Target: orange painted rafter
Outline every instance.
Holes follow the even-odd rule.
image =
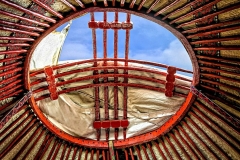
[[[191,33],[203,31],[216,28],[218,27],[222,27],[230,25],[238,24],[240,20],[240,19],[235,19],[237,20],[232,20],[221,22],[214,24],[209,25],[200,27],[198,27],[191,29],[183,31],[182,33]]]
[[[20,20],[35,24],[40,25],[46,27],[50,27],[50,25],[46,23],[42,22],[41,22],[27,18],[23,17],[24,16],[20,16],[4,11],[0,10],[0,14],[2,14],[10,17],[19,19]]]
[[[198,37],[206,36],[210,34],[214,34],[227,31],[232,30],[240,29],[239,28],[239,26],[237,25],[234,26],[221,28],[220,29],[216,29],[209,31],[205,31],[198,33],[187,36],[185,37],[189,38]]]
[[[27,115],[31,112],[28,110],[26,110],[23,114],[18,117],[14,122],[9,125],[1,132],[0,133],[0,137],[1,137],[6,133],[13,127],[21,120]],[[27,107],[27,105],[23,106],[18,112],[22,111],[20,110],[25,110]],[[2,130],[2,127],[1,128]]]
[[[207,15],[200,18],[199,18],[192,20],[191,20],[187,22],[185,22],[177,26],[176,28],[180,28],[187,25],[194,23],[201,22],[199,21],[204,21],[206,19],[213,18],[213,17],[226,12],[236,9],[240,7],[240,4],[236,4],[233,6],[227,7],[223,9],[213,13],[209,14],[207,14]]]
[[[171,21],[170,20],[170,24],[172,24],[176,22],[189,16],[191,16],[208,8],[216,4],[220,1],[222,0],[213,0],[215,1],[210,1],[210,3],[208,3],[201,7],[195,9],[190,12],[188,12],[188,13],[181,16]]]
[[[185,141],[189,148],[190,148],[195,152],[198,157],[198,158],[203,159],[205,158],[203,154],[196,145],[185,130],[184,130],[182,126],[178,125],[177,127],[177,131],[179,135],[181,138],[181,140]],[[187,140],[185,140],[181,134],[180,133],[180,132],[185,136]]]
[[[39,0],[32,0],[32,1],[40,6],[45,9],[52,14],[60,18],[61,19],[64,17],[58,12],[53,9],[49,6],[45,4]]]
[[[146,13],[150,13],[154,7],[158,4],[160,0],[154,0],[154,1],[149,8]]]
[[[203,115],[204,119],[205,118],[214,124],[218,127],[222,129],[221,130],[225,132],[225,129],[220,125],[213,120],[213,119],[217,119],[218,122],[222,122],[220,123],[227,127],[230,128],[231,132],[235,132],[235,134],[236,134],[240,134],[240,131],[235,130],[230,124],[225,121],[224,120],[223,118],[219,117],[218,117],[217,113],[216,113],[210,109],[205,106],[205,105],[198,101],[196,103],[195,101],[194,107],[196,107],[192,110],[195,112],[200,114],[198,115]],[[234,134],[228,134],[228,136],[229,136],[236,141],[237,141],[236,137],[233,136]],[[206,114],[207,113],[209,114]]]
[[[196,1],[192,1],[188,3],[181,7],[180,7],[174,11],[173,11],[165,16],[164,16],[162,20],[165,20],[169,17],[177,13],[178,12],[180,12],[188,7],[189,7],[203,0],[194,0]],[[156,14],[153,16],[157,16],[157,14]]]
[[[62,143],[63,142],[59,141],[55,150],[51,158],[51,160],[55,160],[60,148],[62,144]]]
[[[211,153],[213,157],[217,159],[217,155],[211,150],[211,147],[210,149],[208,145],[207,147],[207,144],[203,142],[199,135],[195,132],[194,131],[192,128],[193,127],[190,127],[188,123],[184,121],[181,122],[183,127],[184,125],[190,133],[191,132],[194,137],[205,149],[206,151],[207,149],[208,153]]]
[[[55,149],[57,145],[58,140],[57,142],[56,138],[49,153],[47,159],[50,160],[53,155]],[[63,153],[65,153],[64,151]]]
[[[60,1],[69,7],[74,11],[76,12],[77,10],[73,5],[66,0],[60,0]]]
[[[43,142],[43,147],[41,147],[41,148],[36,155],[34,159],[35,160],[37,160],[42,159],[42,158],[46,152],[51,143],[54,138],[54,136],[48,133],[45,138]]]
[[[27,159],[27,156],[29,156],[34,147],[35,145],[36,147],[36,145],[39,141],[40,139],[46,131],[41,127],[43,126],[38,126],[38,130],[40,127],[41,131],[41,132],[37,137],[29,149],[26,153],[24,157],[23,158],[23,159]],[[34,136],[36,135],[34,134],[33,134]]]
[[[180,143],[176,136],[177,135],[181,140],[183,142],[187,149],[187,151],[191,153],[191,155],[192,155],[194,156],[190,158],[194,159],[198,159],[197,153],[201,151],[197,150],[197,148],[194,149],[198,151],[197,152],[196,154],[193,149],[190,147],[189,143],[187,143],[187,142],[182,136],[179,132],[178,129],[175,129],[174,132],[174,134],[170,134],[170,137],[171,135],[180,146]],[[182,150],[184,151],[186,155],[188,155],[184,148]],[[204,157],[199,157],[199,158],[203,158]]]
[[[18,23],[16,23],[4,20],[0,20],[1,25],[5,25],[12,26],[16,27],[20,29],[24,29],[34,31],[43,32],[44,30],[44,29],[37,27],[30,26]],[[14,40],[14,37],[10,37],[13,38]]]
[[[56,23],[56,20],[53,19],[38,13],[27,9],[21,6],[11,2],[7,0],[0,0],[0,2],[5,4],[18,10],[23,12],[37,17],[43,20],[45,20],[49,22]]]
[[[165,143],[162,139],[158,139],[158,142],[162,144],[163,148],[167,154],[167,157],[171,159],[172,160],[173,160],[173,158],[165,144]]]
[[[30,132],[33,128],[37,126],[36,122],[35,124],[36,120],[32,115],[30,116],[28,117],[30,118],[26,118],[23,122],[25,122],[29,119],[31,119],[31,120],[27,125],[21,132],[21,133],[16,136],[13,141],[10,142],[6,148],[2,151],[0,155],[0,159],[3,159],[8,152],[13,148],[21,141],[25,134]],[[9,133],[7,136],[6,135],[2,141],[5,141],[6,139],[7,137],[8,139]],[[13,129],[10,133],[12,133],[17,129],[18,129],[17,127]],[[21,125],[25,124],[21,122]]]
[[[232,143],[231,142],[232,140],[233,141],[237,142],[236,138],[228,134],[227,133],[227,132],[216,125],[216,123],[211,120],[206,116],[198,109],[196,108],[192,108],[192,111],[194,111],[189,113],[191,114],[195,117],[210,130],[213,132],[218,133],[220,134],[218,135],[222,138],[221,141],[224,141],[228,143],[229,144],[229,146],[228,147],[232,148],[233,146],[237,147],[239,147],[239,145],[237,146],[236,145]],[[231,141],[229,141],[230,138]],[[227,140],[226,138],[227,136]],[[230,144],[229,143],[230,143],[232,144]]]
[[[177,159],[181,159],[181,158],[175,147],[174,147],[172,143],[169,139],[168,136],[165,136],[166,142],[170,145],[168,146],[172,149],[170,150],[173,151],[175,155],[177,158]]]
[[[179,2],[178,0],[175,0],[171,2],[166,6],[158,11],[156,11],[158,12],[154,14],[154,16],[158,16],[158,15],[163,13],[173,6]]]
[[[152,144],[150,143],[146,143],[147,147],[150,151],[151,155],[153,158],[153,160],[157,160],[157,159],[154,152],[152,148]],[[134,159],[133,158],[133,160],[134,160]]]
[[[217,148],[218,152],[218,154],[214,154],[219,157],[217,158],[220,158],[225,157],[222,159],[227,159],[229,158],[225,153],[219,146],[215,144],[211,138],[212,137],[210,137],[203,131],[201,127],[200,127],[190,118],[186,117],[186,121],[188,121],[199,131],[197,132],[201,132],[198,134],[202,133],[202,136],[203,134],[208,143],[210,143],[211,146],[213,146],[209,149],[211,149],[213,153],[215,153],[213,149],[212,150],[212,147],[216,148]],[[191,112],[188,113],[191,115],[193,115],[193,113]],[[222,141],[224,140],[220,139],[218,140]],[[199,120],[201,121],[200,118]],[[221,157],[220,156],[221,153]]]
[[[211,43],[215,43],[225,41],[239,40],[239,36],[232,36],[230,37],[224,37],[220,38],[208,39],[198,40],[190,42],[190,44],[200,44]]]

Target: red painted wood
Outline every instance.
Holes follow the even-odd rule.
[[[73,5],[66,0],[59,0],[69,7],[74,11],[76,12],[77,10]]]
[[[49,6],[38,0],[33,0],[33,2],[37,4],[48,11],[49,12],[54,15],[60,18],[61,19],[64,17],[58,12],[53,9]]]
[[[153,153],[152,145],[149,143],[146,144],[148,149],[149,149],[152,156],[154,160],[158,160],[157,159],[154,152]]]
[[[180,126],[179,128],[174,130],[174,133],[180,137],[181,141],[183,141],[184,144],[187,148],[189,152],[192,152],[190,153],[194,156],[191,158],[195,159],[194,158],[198,159],[199,158],[203,158],[205,157],[201,157],[203,156],[196,146],[194,144],[194,146],[192,145],[193,143],[193,142],[190,138],[186,133],[184,130],[183,134],[186,136],[187,140],[185,140],[179,132],[179,130],[182,131],[182,129]],[[192,147],[195,147],[193,148],[197,151],[196,152],[191,148]],[[191,147],[190,147],[189,142],[191,145]]]
[[[152,142],[155,146],[159,152],[163,160],[167,160],[167,159],[163,152],[159,146],[155,141],[152,141]]]
[[[191,16],[198,13],[199,12],[201,12],[206,9],[216,4],[220,1],[222,0],[215,0],[209,3],[205,4],[204,5],[204,6],[197,8],[192,11],[187,13],[188,14],[184,14],[184,15],[177,18],[171,21],[170,24],[172,24],[180,20],[185,18],[186,17]]]
[[[164,16],[162,20],[165,20],[169,17],[179,12],[180,12],[188,7],[189,7],[199,2],[201,0],[197,1],[191,1],[184,5],[185,6],[180,7],[177,9]],[[157,13],[153,16],[157,16],[158,14]]]
[[[52,67],[48,66],[46,67],[44,67],[45,74],[46,76],[46,80],[48,84],[48,89],[50,93],[50,97],[53,101],[54,100],[58,98],[57,87],[55,81],[55,76],[53,75],[53,71]]]
[[[180,28],[189,24],[196,23],[202,21],[206,20],[204,19],[213,18],[213,17],[218,15],[222,13],[223,13],[236,9],[240,7],[240,4],[236,5],[228,7],[225,8],[216,12],[214,12],[205,16],[204,16],[200,18],[195,19],[188,22],[183,23],[177,26],[176,28]]]
[[[21,11],[26,13],[37,17],[43,20],[50,21],[48,22],[57,23],[55,22],[57,21],[52,18],[50,18],[46,16],[40,14],[32,11],[20,6],[21,5],[18,5],[7,0],[1,0],[1,3],[3,3],[9,6]]]
[[[32,31],[37,31],[42,32],[45,30],[43,29],[38,27],[34,27],[21,24],[8,21],[4,20],[0,20],[0,23],[8,26],[12,26],[22,29],[24,29]],[[13,38],[14,40],[14,37],[10,37]],[[27,37],[26,39],[28,39]]]
[[[168,10],[168,9],[172,7],[177,3],[180,1],[176,0],[175,1],[171,1],[168,5],[158,11],[156,11],[158,12],[154,14],[154,16],[158,16],[158,15],[163,13]]]
[[[28,124],[21,132],[21,133],[16,136],[16,138],[14,138],[14,140],[2,151],[0,155],[0,159],[4,158],[4,157],[11,149],[11,148],[15,147],[24,136],[25,134],[30,132],[37,124],[35,123],[36,119],[31,119],[31,120]],[[29,117],[32,118],[32,117],[33,116]],[[5,136],[4,140],[6,138]]]
[[[46,144],[42,147],[44,148],[41,148],[34,159],[34,160],[38,160],[42,158],[44,155],[49,146],[52,141],[53,139],[54,141],[54,136],[53,136],[49,134],[48,134],[45,139],[44,142],[46,142],[42,144]]]
[[[27,22],[39,25],[46,27],[50,27],[50,25],[46,23],[41,22],[27,18],[23,17],[24,16],[19,16],[8,12],[2,11],[0,9],[0,14],[1,14],[12,17],[12,18],[16,18]]]

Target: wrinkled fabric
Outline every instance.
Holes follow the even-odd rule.
[[[49,98],[37,102],[38,105],[47,118],[56,126],[67,133],[77,137],[83,137],[91,139],[96,139],[96,131],[93,127],[93,123],[95,119],[95,109],[94,88],[88,88],[70,92],[65,94],[61,94],[57,100],[52,100]],[[170,97],[166,97],[164,93],[140,88],[128,87],[127,94],[128,94],[127,103],[128,110],[127,112],[127,116],[130,123],[127,129],[127,138],[145,133],[157,129],[162,125],[173,115],[174,115],[179,108],[184,102],[185,98],[176,96]],[[109,102],[108,100],[109,108],[109,116],[112,120],[114,116],[114,87],[110,86],[108,88]],[[61,82],[80,77],[88,76],[93,74],[92,70],[87,72],[79,72],[56,79],[56,81],[61,81]],[[128,74],[139,75],[164,80],[167,78],[162,75],[137,71],[130,71],[129,69]],[[118,115],[120,120],[123,118],[123,87],[118,87],[119,111]],[[104,87],[99,87],[100,113],[101,119],[104,119]],[[129,83],[143,84],[162,88],[166,87],[164,85],[145,81],[143,80],[129,78]],[[76,82],[58,87],[58,90],[62,90],[69,88],[88,84],[92,84],[92,80],[85,80],[87,81]],[[77,65],[62,69],[60,69],[56,72],[61,73],[72,70],[80,70],[88,67],[92,67],[92,64],[85,64],[83,65]],[[190,83],[177,79],[175,83],[190,87]],[[114,129],[110,129],[110,140],[114,140]],[[102,129],[100,139],[105,140],[105,129]],[[122,129],[120,127],[119,135],[119,139],[123,139]],[[119,78],[119,82],[123,82],[123,78]],[[159,70],[160,69],[152,68],[151,69]],[[130,66],[134,66],[133,64],[129,64]]]
[[[37,46],[32,55],[30,63],[30,70],[32,70],[42,68],[49,65],[54,65],[58,63],[59,56],[64,42],[68,33],[71,23],[70,23],[60,32],[55,31],[46,36]]]

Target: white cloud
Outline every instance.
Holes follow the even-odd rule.
[[[88,48],[87,45],[79,43],[68,43],[64,44],[62,51],[63,54],[60,55],[60,60],[63,61],[61,60],[66,60],[83,59],[91,59],[93,56],[92,49]]]
[[[158,49],[148,50],[130,51],[130,56],[132,59],[136,59],[149,61],[162,63],[173,66],[190,70],[192,70],[192,66],[189,55],[188,54],[184,47],[179,40],[175,39],[177,40],[172,41],[166,48],[167,49],[156,48]]]

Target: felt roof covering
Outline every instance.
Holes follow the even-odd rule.
[[[172,32],[184,45],[192,61],[194,74],[192,96],[185,111],[180,114],[177,119],[172,118],[162,129],[161,134],[150,133],[143,135],[139,141],[138,137],[128,141],[120,142],[124,145],[116,147],[113,153],[117,159],[238,159],[240,155],[239,113],[240,105],[240,32],[240,0],[232,0],[144,0],[108,1],[84,0],[0,0],[0,113],[1,117],[0,132],[0,159],[109,159],[112,152],[104,142],[91,142],[82,140],[65,138],[60,130],[57,135],[53,128],[47,126],[32,107],[33,103],[21,97],[30,97],[29,88],[29,64],[32,52],[41,39],[62,24],[85,13],[97,10],[102,11],[121,11],[135,14],[156,22]]]

